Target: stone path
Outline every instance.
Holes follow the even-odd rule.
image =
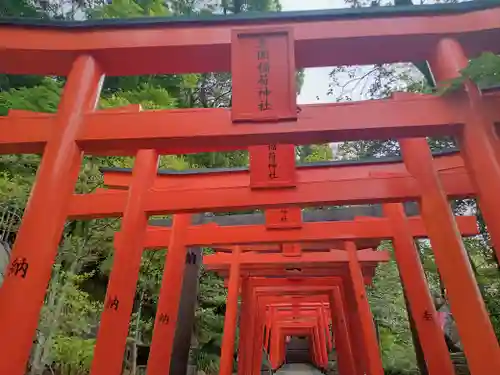
[[[285,364],[284,366],[280,368],[278,372],[276,372],[276,375],[322,375],[322,373],[318,370],[311,366],[307,364]]]

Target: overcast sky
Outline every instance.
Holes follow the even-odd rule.
[[[298,98],[298,104],[333,102],[335,98],[332,96],[327,96],[329,81],[328,75],[332,68],[313,68],[305,70],[305,77],[301,92]],[[322,9],[345,8],[346,6],[344,0],[280,0],[283,11],[314,10]]]

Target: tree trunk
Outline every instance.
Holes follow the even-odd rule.
[[[467,250],[467,255],[477,283],[481,294],[485,299],[485,293],[484,286],[480,281],[478,277],[479,276],[478,272],[477,267],[472,257]]]
[[[68,271],[66,279],[62,285],[59,285],[59,276],[54,279],[52,292],[49,297],[47,305],[49,308],[55,304],[52,320],[46,328],[46,333],[41,333],[47,336],[41,345],[36,347],[35,352],[37,356],[34,356],[31,375],[38,375],[42,374],[51,354],[51,348],[53,344],[53,340],[57,331],[65,303],[66,295],[66,287],[70,282],[68,276],[74,275],[79,271],[80,263],[79,252],[78,252],[74,261],[72,262]],[[80,250],[85,248],[86,243],[84,243]],[[58,297],[58,291],[60,291],[60,295]]]
[[[476,215],[480,233],[484,241],[486,246],[490,247],[492,251],[492,258],[496,265],[497,265],[497,269],[500,274],[500,263],[495,250],[494,246],[490,246],[491,242],[489,234],[487,231],[487,227],[483,217],[480,209],[479,206],[476,200]]]
[[[139,327],[142,313],[142,308],[144,296],[144,291],[142,288],[141,293],[139,298],[139,302],[136,319],[135,326],[134,340],[132,348],[132,358],[131,375],[137,375],[137,342],[139,341],[140,337]]]
[[[37,329],[36,337],[36,341],[31,362],[30,375],[41,375],[44,370],[44,364],[42,359],[44,355],[44,351],[46,350],[46,344],[47,340],[45,335],[47,331],[50,336],[50,329],[46,329],[41,331]],[[59,286],[59,278],[60,274],[56,273],[52,279],[49,286],[49,292],[46,305],[49,309],[53,307],[56,303],[57,289],[58,284]]]

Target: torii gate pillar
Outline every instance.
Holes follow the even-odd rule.
[[[224,329],[222,341],[220,365],[220,370],[219,375],[231,375],[233,372],[233,356],[237,322],[238,306],[238,298],[240,286],[240,272],[239,255],[241,250],[238,245],[233,251],[233,262],[230,268],[227,302],[226,303],[226,311],[224,323]]]
[[[9,308],[0,308],[0,330],[3,336],[0,342],[0,374],[24,374],[31,349],[52,268],[67,215],[67,211],[81,165],[82,153],[75,140],[82,127],[82,117],[85,112],[94,110],[99,96],[103,75],[101,69],[92,57],[84,55],[74,61],[62,95],[52,132],[52,137],[46,145],[33,189],[11,254],[12,266],[16,265],[16,272],[8,272],[0,291],[0,306],[9,306]]]
[[[500,259],[500,212],[498,208],[500,204],[498,193],[500,189],[500,140],[493,121],[487,117],[480,90],[472,81],[468,80],[465,84],[465,89],[471,111],[470,119],[466,123],[457,141],[468,172],[477,193],[477,199],[491,235],[498,259]],[[454,39],[443,39],[437,44],[434,56],[430,63],[434,77],[438,81],[445,83],[450,80],[460,76],[460,71],[468,66],[469,60],[459,42]],[[454,93],[455,97],[462,97],[465,93]]]
[[[425,223],[434,252],[435,260],[447,291],[452,312],[455,318],[470,370],[472,374],[495,373],[500,373],[500,360],[498,343],[483,300],[474,277],[470,263],[446,195],[443,190],[432,161],[432,156],[425,138],[401,139],[400,144],[405,164],[408,170],[419,182],[422,193],[420,205],[422,217]]]

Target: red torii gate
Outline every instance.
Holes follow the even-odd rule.
[[[500,188],[500,150],[494,122],[498,122],[498,96],[483,97],[471,82],[466,82],[466,91],[446,98],[415,96],[368,102],[303,107],[297,114],[293,75],[296,67],[429,60],[435,79],[442,81],[455,77],[468,62],[467,55],[484,50],[499,51],[494,42],[500,32],[500,8],[461,5],[452,13],[433,13],[431,8],[391,18],[382,9],[375,19],[347,19],[325,14],[321,20],[305,16],[300,20],[276,16],[254,23],[236,18],[222,22],[217,18],[202,26],[175,21],[153,27],[147,20],[130,30],[125,24],[102,30],[98,24],[85,24],[77,34],[61,25],[44,28],[33,25],[0,24],[0,40],[5,41],[0,52],[0,71],[9,73],[57,75],[69,76],[57,115],[19,114],[0,119],[0,153],[44,152],[43,158],[12,254],[12,261],[0,293],[0,374],[20,375],[24,372],[45,291],[66,217],[124,216],[122,228],[125,237],[116,251],[124,256],[142,251],[148,214],[175,213],[165,275],[179,280],[185,253],[191,212],[315,205],[390,202],[418,199],[437,263],[448,294],[472,374],[500,373],[500,358],[498,344],[472,273],[448,202],[446,185],[435,169],[425,140],[410,137],[448,135],[457,137],[471,185],[470,194],[476,194],[497,252],[500,252],[500,217],[498,192]],[[275,190],[261,190],[263,186],[272,187],[261,175],[278,176],[274,149],[269,149],[270,171],[260,171],[250,189],[212,189],[200,194],[200,190],[176,190],[158,190],[152,186],[158,153],[179,153],[230,150],[271,143],[292,144],[391,137],[400,139],[404,162],[410,176],[387,189],[386,178],[371,178],[355,186],[344,181],[295,184],[293,180],[279,180]],[[230,66],[233,77],[233,109],[158,111],[94,111],[103,75],[228,71]],[[131,192],[117,192],[71,197],[83,153],[137,155]],[[168,324],[164,324],[168,300],[178,301],[179,289],[165,290],[158,308],[155,343],[169,342],[175,328],[175,313]],[[397,260],[400,268],[415,256],[405,217],[393,236],[397,248],[406,249]],[[171,354],[161,344],[152,347],[148,375],[161,374]],[[404,285],[416,293],[427,292],[427,285],[409,280]],[[386,206],[387,217],[401,218],[397,206]],[[367,44],[385,46],[397,42],[398,48],[365,48]],[[93,374],[115,374],[119,369],[115,366],[108,372],[93,369]],[[114,300],[106,308],[119,312]],[[356,252],[347,249],[351,262]],[[270,92],[274,94],[271,108],[268,101]],[[267,72],[263,81],[259,65]],[[301,242],[294,238],[276,242]],[[165,61],[165,53],[177,57]],[[444,352],[433,358],[444,360]],[[268,126],[254,124],[267,121]]]
[[[227,318],[225,328],[223,352],[221,367],[221,369],[227,368],[228,369],[232,369],[232,355],[225,356],[224,354],[226,350],[232,353],[232,349],[227,349],[224,345],[229,345],[232,347],[233,344],[225,344],[231,341],[232,334],[233,336],[235,327],[228,326],[229,322],[233,320],[229,319],[230,316],[234,317],[236,313],[237,302],[237,294],[234,293],[239,284],[236,280],[237,276],[234,276],[237,268],[239,270],[239,266],[241,262],[241,254],[234,259],[231,268],[231,272],[230,281],[229,285],[230,289],[228,297],[227,312]],[[431,342],[427,342],[424,344],[428,344],[426,352],[426,358],[429,358],[431,369],[434,366],[440,366],[446,370],[446,364],[448,364],[448,371],[452,371],[451,368],[451,363],[449,360],[449,356],[446,361],[446,357],[441,358],[441,364],[438,363],[439,361],[434,364],[430,353],[435,351],[437,348],[444,349],[445,353],[447,352],[446,348],[444,345],[444,340],[441,331],[438,329],[434,329],[434,331],[428,332],[426,338],[434,341],[437,340],[433,345]],[[407,281],[409,277],[421,276],[420,279],[425,283],[424,279],[422,274],[418,275],[419,267],[421,273],[421,266],[418,260],[418,255],[414,251],[416,258],[412,259],[417,261],[415,262],[408,259],[409,263],[403,264],[402,275]],[[433,307],[429,297],[427,296],[428,301],[422,300],[423,296],[421,294],[420,297],[414,295],[415,291],[411,291],[412,297],[411,296],[413,307],[418,308],[416,305],[420,303],[420,308],[428,308],[434,312]],[[223,264],[220,264],[214,261],[216,259],[221,260],[220,256],[216,255],[213,255],[205,257],[205,264],[211,269],[217,269],[222,270],[221,266],[224,267]],[[401,236],[401,230],[395,229],[400,234],[396,234],[396,238],[400,245],[403,249],[405,248],[409,250],[413,249],[413,244],[414,243],[410,242],[411,246],[410,248],[403,243],[406,241],[400,241],[406,237]],[[263,285],[267,285],[278,282],[281,283],[283,282],[278,279],[263,279]],[[241,335],[239,336],[248,337],[250,341],[256,336],[245,333],[245,335]],[[253,373],[258,370],[254,367],[254,370],[249,370],[248,371],[248,367],[242,367],[247,369],[242,372],[243,373],[249,372]],[[404,223],[405,221],[404,216],[400,218],[395,218],[400,221],[404,229]],[[328,284],[328,281],[323,279],[324,280],[318,280],[320,283],[320,285]],[[391,209],[394,213],[394,211],[389,204],[386,211],[391,213]],[[297,284],[297,280],[291,285],[294,285],[294,291],[297,291]],[[226,257],[227,261],[223,263],[227,264],[231,261],[231,258]],[[272,275],[277,273],[275,270],[267,273]],[[240,357],[242,358],[246,358],[249,356],[241,354]],[[352,373],[352,371],[346,370],[342,370],[346,373]],[[408,237],[409,241],[413,241],[411,235]],[[230,373],[230,370],[225,371],[220,373]],[[246,328],[247,326],[245,323],[241,328]],[[302,273],[296,276],[299,277],[303,277]],[[430,312],[426,312],[424,309],[425,314],[433,314]],[[225,365],[224,360],[228,361],[228,365]],[[256,353],[255,344],[254,345],[254,353]],[[413,281],[418,282],[418,277]],[[394,225],[397,227],[401,227],[401,225]],[[419,297],[421,302],[417,302]],[[438,328],[437,323],[434,328]],[[240,344],[240,354],[241,352],[241,342]],[[441,346],[438,345],[441,340]],[[395,212],[398,213],[397,207]],[[257,339],[254,343],[259,341]],[[420,326],[419,329],[423,329]],[[350,363],[354,363],[351,360]],[[372,371],[375,371],[372,367]],[[293,261],[289,261],[290,263]]]
[[[271,301],[283,300],[282,294],[288,294],[319,293],[333,296],[334,284],[339,284],[348,275],[344,272],[344,277],[325,277],[321,278],[315,277],[304,278],[303,272],[293,277],[273,279],[265,278],[244,278],[242,288],[249,287],[251,294],[243,298],[244,307],[242,313],[242,320],[246,315],[247,319],[240,324],[240,350],[239,373],[245,374],[250,373],[257,373],[260,369],[261,342],[264,337],[263,327],[266,323],[264,311],[268,303],[264,303],[259,296],[265,293],[271,293]],[[240,269],[244,270],[239,249],[232,262],[228,288],[229,287],[223,342],[221,364],[221,374],[230,374],[232,367],[232,356],[235,332]],[[210,255],[205,257],[205,263],[209,269],[217,269],[217,266],[210,266],[215,263],[210,259],[218,256]],[[336,306],[341,309],[334,312],[343,317],[342,303],[337,295]],[[253,358],[251,366],[247,364],[248,358]],[[294,264],[294,257],[289,257],[290,264]],[[274,275],[277,273],[268,270],[268,275]],[[380,260],[388,260],[387,256],[378,258]],[[370,282],[371,278],[365,278],[365,282]],[[313,267],[310,277],[315,274]],[[296,259],[295,263],[300,263],[300,259]],[[364,311],[370,314],[369,309]],[[375,267],[372,263],[371,268]]]
[[[245,360],[239,369],[243,374],[257,372],[259,363],[255,356],[260,353],[259,346],[257,341],[262,333],[262,325],[266,323],[262,319],[262,309],[267,304],[275,303],[284,299],[291,302],[295,300],[289,297],[283,296],[283,292],[289,295],[302,295],[305,293],[310,296],[313,294],[319,293],[318,297],[322,296],[326,297],[326,301],[336,299],[337,310],[330,312],[336,315],[336,319],[347,319],[343,312],[343,308],[344,302],[340,299],[339,288],[332,285],[338,284],[342,288],[341,278],[329,277],[322,280],[315,278],[308,279],[302,283],[291,280],[284,279],[280,280],[271,280],[279,283],[281,287],[265,288],[259,288],[254,291],[255,295],[260,304],[260,309],[249,315],[254,317],[253,321],[246,320],[241,329],[246,328],[240,333],[246,341],[240,343],[240,358],[254,358],[254,369],[249,368]],[[340,325],[334,324],[334,328],[338,334],[339,338],[345,341],[350,342],[346,335],[349,335],[347,329],[344,325]],[[351,352],[346,353],[344,350],[342,360],[348,361],[352,364]],[[264,303],[263,297],[258,297],[263,293],[269,294]],[[257,336],[250,334],[256,329],[247,327],[257,327]],[[244,299],[244,303],[249,304],[251,300]],[[250,279],[248,282],[253,285],[254,280]],[[267,280],[261,280],[265,286]],[[223,347],[223,353],[227,349]],[[255,342],[250,339],[254,337]],[[350,331],[353,335],[356,332]],[[329,282],[331,286],[326,286]],[[249,307],[245,305],[245,308],[249,309]],[[250,355],[253,350],[254,355]]]
[[[325,333],[325,343],[329,352],[333,349],[333,335],[329,328],[332,323],[330,317],[329,304],[321,302],[312,303],[294,301],[287,306],[277,303],[269,304],[266,312],[266,316],[264,342],[264,350],[269,351],[269,340],[273,322],[277,320],[287,318],[293,320],[307,320],[307,316],[314,316],[321,320],[322,327]]]
[[[305,295],[306,292],[311,296],[316,295],[317,298],[322,297],[328,297],[329,292],[327,291],[334,289],[331,287],[327,288],[323,286],[318,289],[309,287],[300,289],[292,294],[291,289],[283,288],[275,288],[275,290],[266,290],[268,291],[256,290],[260,312],[254,323],[257,330],[259,331],[256,337],[258,339],[262,338],[265,339],[262,328],[263,328],[263,319],[265,316],[264,312],[267,306],[271,305],[278,301],[282,301],[284,296],[282,295],[278,295],[278,293],[288,293],[288,300],[291,301],[295,300],[293,303],[293,313],[295,318],[300,319],[301,315],[301,312],[297,305],[298,301],[294,298],[290,298],[290,296]],[[251,346],[246,345],[246,349],[240,349],[245,350],[247,354],[244,358],[254,358],[254,362],[239,370],[243,373],[257,373],[260,369],[260,361],[258,360],[258,356],[261,352],[260,348],[254,341]],[[320,333],[321,349],[326,352],[327,348],[325,332]],[[326,328],[323,322],[318,322],[320,328]],[[273,328],[271,323],[270,332],[272,338]],[[247,366],[253,366],[253,370],[250,368]],[[253,349],[253,357],[251,354]]]
[[[342,247],[342,241],[332,239],[339,233],[341,238],[346,238],[346,232],[350,233],[347,238],[352,238],[358,241],[370,243],[367,237],[380,238],[391,238],[391,223],[389,219],[363,218],[357,218],[352,222],[302,223],[295,210],[288,209],[289,221],[282,223],[280,215],[272,215],[279,210],[268,211],[266,226],[219,227],[210,224],[191,228],[190,245],[209,245],[217,247],[231,244],[237,242],[275,242],[294,239],[319,240],[330,240],[326,244]],[[328,260],[336,261],[347,260],[345,253],[338,251],[331,253],[304,253],[299,257],[286,256],[286,251],[282,254],[277,253],[253,254],[252,251],[271,250],[272,244],[259,247],[248,245],[241,248],[251,252],[239,257],[240,264],[248,264],[238,272],[248,276],[261,269],[264,274],[269,274],[290,276],[290,273],[283,269],[283,264],[293,265],[310,266],[316,263],[323,268]],[[170,229],[154,227],[148,230],[148,236],[144,242],[145,247],[159,248],[168,247]],[[218,254],[205,257],[205,265],[212,269],[216,270],[222,275],[227,274],[232,260],[232,254]],[[224,336],[224,344],[234,347],[234,336],[230,339],[236,327],[227,327],[232,320],[235,324],[236,309],[237,305],[233,297],[228,297],[228,309],[226,318],[226,332]],[[115,188],[126,188],[131,179],[121,172],[106,172],[105,181]],[[465,217],[458,217],[462,232],[467,235],[478,233],[474,218]],[[323,269],[319,268],[310,269],[304,268],[299,276],[308,276],[308,270],[313,271],[309,275],[347,274],[340,268]],[[426,233],[417,216],[410,219],[413,237],[424,237]],[[372,261],[388,260],[383,254],[374,254],[375,258],[362,258],[371,254],[362,251],[357,253],[360,261]],[[232,370],[232,354],[225,355],[224,347],[221,368],[227,368],[227,374]],[[108,327],[111,337],[116,338],[116,332],[119,328],[119,322],[114,318],[113,324]],[[154,181],[168,181],[172,176],[160,176]],[[209,237],[217,236],[216,240],[212,239],[202,240],[205,231]],[[113,177],[118,175],[122,177],[120,182],[113,182]],[[102,343],[102,348],[108,348],[113,342]],[[369,274],[373,272],[373,266],[366,269]],[[281,227],[280,231],[269,231],[270,227],[276,229]],[[319,243],[316,250],[326,245]],[[122,324],[122,332],[128,325],[127,319],[127,325]],[[110,359],[108,354],[105,360],[108,364]],[[316,233],[315,237],[307,233]],[[232,353],[232,349],[227,349],[228,353]],[[318,228],[313,232],[308,230]],[[109,289],[113,289],[112,282]],[[232,339],[233,344],[227,342]],[[229,296],[234,294],[230,291]],[[283,227],[290,229],[286,231]]]
[[[333,335],[329,328],[333,323],[329,315],[330,311],[329,303],[327,302],[307,303],[301,302],[297,305],[297,301],[295,301],[287,306],[283,306],[283,304],[270,304],[266,313],[266,317],[264,343],[264,350],[269,351],[269,342],[271,326],[276,314],[280,314],[291,317],[294,320],[300,320],[300,316],[303,310],[305,316],[310,312],[317,314],[318,318],[322,320],[322,324],[325,334],[327,349],[329,352],[334,348],[333,341]],[[299,314],[295,313],[299,310]],[[293,318],[298,315],[298,318]]]
[[[199,232],[191,232],[192,245],[204,245],[221,246],[227,241],[226,245],[241,242],[275,242],[287,240],[330,240],[327,244],[334,244],[339,248],[343,248],[341,240],[331,241],[337,232],[341,234],[341,238],[345,236],[347,222],[313,223],[302,223],[295,210],[288,209],[288,222],[282,223],[280,215],[272,215],[279,210],[270,210],[266,212],[266,226],[256,230],[260,226],[226,227],[219,227],[212,225],[199,226]],[[283,265],[311,265],[315,262],[320,262],[319,266],[323,266],[335,254],[346,260],[346,254],[341,252],[331,253],[304,253],[298,258],[290,258],[290,254],[283,248],[284,254],[254,253],[252,252],[272,249],[271,245],[257,247],[248,245],[241,248],[253,251],[244,255],[239,255],[239,264],[246,265],[239,270],[240,274],[251,275],[261,269],[263,274],[290,276],[290,272],[283,270]],[[349,237],[366,242],[371,242],[361,239],[371,236],[375,238],[391,238],[394,226],[392,218],[379,219],[371,218],[356,218],[350,225]],[[218,254],[205,257],[204,264],[210,268],[217,271],[223,276],[228,274],[229,268],[233,261],[231,254]],[[168,246],[168,234],[171,229],[154,227],[148,230],[148,237],[144,242],[146,247],[156,247],[160,248]],[[236,310],[237,305],[233,297],[228,297],[228,309],[226,323],[226,332],[224,336],[224,343],[232,348],[235,340],[230,338],[236,327],[228,327],[229,322],[235,322]],[[115,188],[126,188],[131,181],[130,176],[122,172],[105,172],[105,183]],[[155,185],[161,185],[166,186],[173,183],[177,186],[184,186],[183,178],[192,179],[189,175],[180,177],[175,175],[160,175],[155,181]],[[304,268],[299,276],[307,276],[325,274],[347,275],[340,267],[327,270]],[[411,221],[413,230],[408,238],[425,236],[425,228],[418,229],[420,221],[418,217],[412,217]],[[455,156],[451,156],[449,161],[442,164],[446,172],[453,173],[460,165],[460,160]],[[224,347],[221,368],[226,368],[228,374],[232,368],[232,354],[224,355]],[[462,233],[467,234],[476,234],[477,230],[474,220],[468,222],[468,228],[462,227]],[[204,226],[208,235],[213,238],[218,235],[218,244],[215,239],[204,243],[194,238],[203,238],[201,230]],[[318,237],[308,235],[307,229],[317,228]],[[471,218],[463,217],[458,217],[458,222],[464,224]],[[401,168],[397,164],[392,166],[393,174]],[[281,227],[280,231],[273,231],[268,229],[276,229]],[[326,245],[319,244],[316,250]],[[384,174],[391,174],[389,170],[385,170]],[[384,260],[379,257],[372,260]],[[232,349],[227,349],[228,353],[232,353]],[[116,327],[109,332],[116,332]],[[361,228],[367,230],[366,235]],[[284,230],[284,227],[293,230]],[[309,275],[308,270],[313,271]],[[300,231],[295,230],[300,227]]]
[[[298,320],[281,318],[281,320],[276,319],[273,323],[273,329],[276,335],[272,337],[272,341],[270,357],[270,361],[274,370],[283,365],[285,353],[285,343],[284,336],[291,335],[303,335],[305,327],[308,331],[312,329],[311,346],[312,351],[311,355],[313,363],[319,368],[326,369],[328,365],[328,353],[326,347],[326,337],[321,333],[325,331],[319,311],[313,311],[313,314],[298,310],[302,319]],[[303,318],[309,316],[307,320]]]
[[[239,286],[235,272],[241,275],[241,271],[249,267],[243,268],[244,264],[255,262],[261,265],[267,263],[271,263],[271,258],[276,262],[279,257],[269,258],[267,262],[263,260],[266,255],[262,254],[252,254],[244,260],[239,252],[234,260],[230,254],[219,254],[206,256],[204,262],[208,269],[217,270],[220,274],[231,264],[231,273],[229,285],[230,290],[228,296],[227,310],[226,311],[227,315],[222,353],[221,370],[221,374],[229,374],[232,367],[232,354],[224,355],[226,351],[232,353],[232,348],[234,344],[234,336],[236,320],[235,322],[237,303],[237,290]],[[400,248],[399,250],[412,251],[415,255],[413,259],[407,258],[406,263],[403,259],[400,271],[407,283],[410,278],[418,285],[419,282],[425,284],[425,280],[422,273],[420,263],[414,247],[411,233],[408,232],[409,227],[405,224],[406,220],[402,208],[395,205],[386,205],[385,212],[389,217],[396,233],[394,236]],[[432,357],[436,349],[441,350],[441,353],[447,352],[442,335],[436,323],[433,331],[427,332],[426,337],[431,341],[424,343],[427,344],[426,355],[430,363],[431,368],[440,368],[444,371],[452,372],[450,358],[443,357],[434,363]],[[415,290],[411,290],[412,305],[418,310],[417,304],[420,304],[420,308],[429,310],[426,314],[432,314],[430,311],[435,311],[429,296],[415,294]],[[263,272],[268,275],[275,275],[280,274],[279,267],[275,269],[268,269]],[[239,362],[244,373],[257,371],[257,366],[251,371],[243,362]],[[274,279],[263,279],[264,285],[267,285],[281,281]],[[312,274],[299,273],[296,277],[300,278],[306,276],[311,276],[315,274],[316,269],[311,269]],[[291,266],[294,262],[295,258],[285,257],[282,264],[286,262]],[[241,361],[249,356],[245,350],[243,355],[240,342]],[[253,340],[254,349],[254,353],[261,353],[255,349],[256,344],[258,348],[258,340]],[[348,373],[352,373],[350,369],[345,369],[345,364],[342,363],[343,372]],[[251,341],[256,335],[246,334],[241,336],[248,337]],[[301,263],[306,260],[298,258],[295,262]],[[320,283],[325,282],[328,284],[328,280],[319,280]],[[296,290],[297,284],[295,281],[294,289]],[[287,276],[286,270],[282,275]],[[242,328],[248,327],[245,323]],[[359,357],[357,363],[361,362]],[[396,256],[401,259],[401,255]],[[372,367],[372,372],[376,370]],[[366,361],[370,362],[369,357]],[[401,254],[400,251],[395,254]],[[227,271],[223,274],[227,275]],[[372,362],[372,366],[376,366]]]

